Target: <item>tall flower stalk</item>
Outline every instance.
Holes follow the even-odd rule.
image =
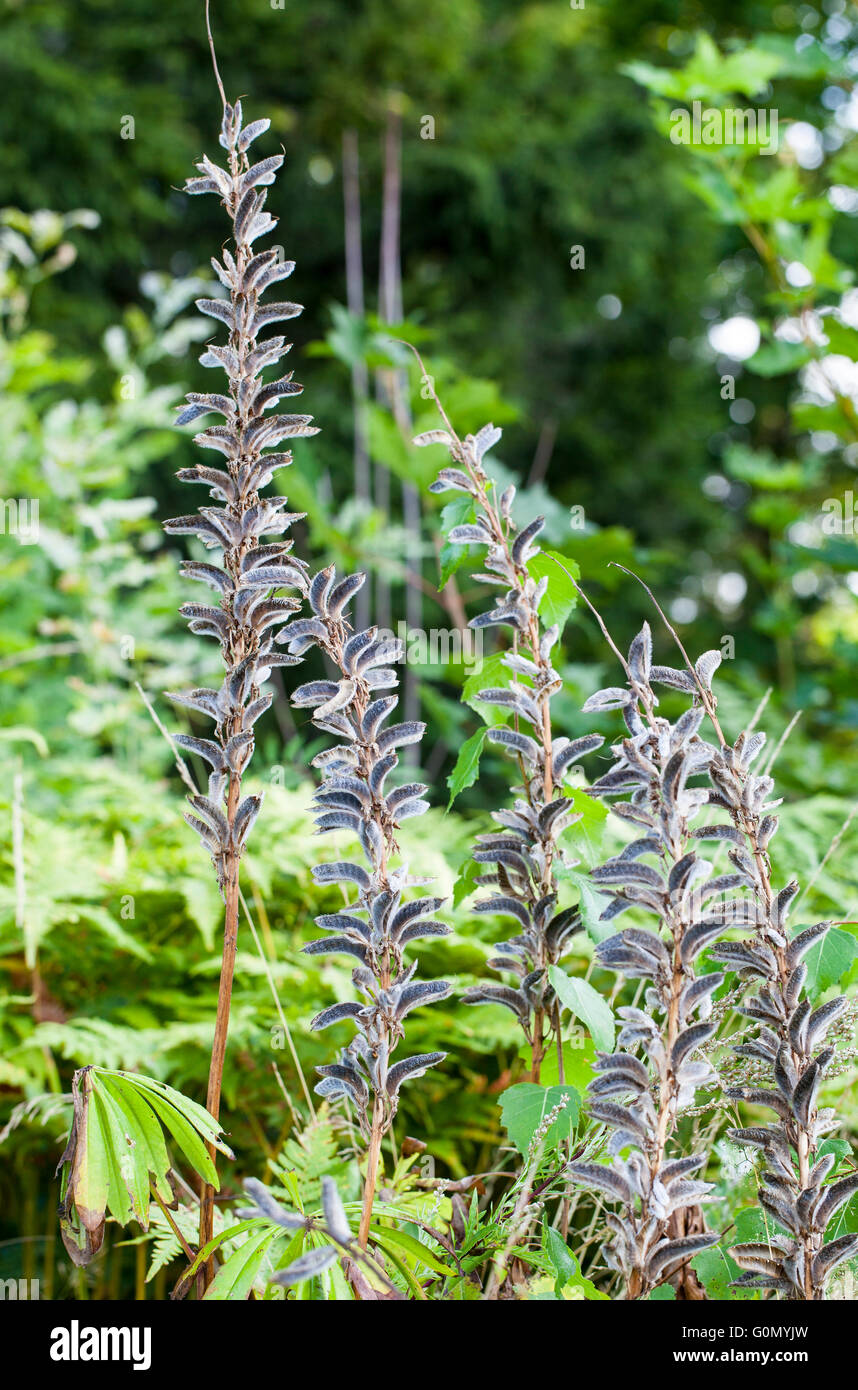
[[[393,1054],[405,1035],[404,1020],[412,1008],[444,998],[451,991],[448,982],[415,980],[416,962],[405,964],[405,948],[418,938],[447,935],[451,929],[431,917],[444,900],[432,896],[402,901],[405,890],[428,881],[411,877],[405,865],[391,863],[398,850],[396,835],[402,822],[429,810],[423,783],[407,783],[387,789],[387,781],[398,765],[398,749],[420,743],[426,726],[418,721],[387,724],[398,702],[396,695],[378,694],[398,686],[395,664],[403,658],[402,642],[382,636],[375,627],[354,632],[347,617],[348,604],[366,581],[363,573],[337,580],[332,566],[315,575],[309,588],[310,617],[297,620],[278,635],[295,660],[316,645],[336,667],[338,680],[313,680],[294,691],[293,704],[312,710],[313,723],[339,741],[314,759],[323,779],[315,795],[317,832],[350,832],[358,838],[367,866],[346,860],[323,864],[313,870],[317,884],[342,884],[351,899],[341,911],[320,915],[315,921],[328,935],[304,947],[309,954],[340,953],[357,959],[352,978],[362,1001],[337,1003],[318,1014],[311,1025],[315,1031],[348,1019],[358,1031],[337,1062],[319,1068],[318,1093],[330,1099],[344,1098],[354,1107],[367,1147],[365,1187],[359,1241],[367,1248],[382,1141],[397,1112],[401,1084],[443,1061],[446,1053],[438,1051],[393,1060]]]
[[[764,1161],[759,1199],[767,1219],[782,1228],[764,1240],[739,1244],[731,1251],[744,1272],[735,1283],[743,1287],[776,1290],[790,1301],[822,1301],[828,1277],[838,1265],[858,1253],[858,1235],[847,1233],[825,1242],[827,1227],[858,1188],[858,1174],[825,1183],[836,1161],[832,1152],[818,1156],[819,1141],[837,1125],[835,1113],[816,1104],[820,1085],[836,1054],[825,1041],[849,1008],[847,998],[837,995],[814,1010],[804,992],[808,972],[805,957],[814,946],[821,946],[832,922],[814,923],[790,937],[786,919],[800,889],[795,878],[778,891],[773,887],[769,845],[778,828],[773,778],[751,770],[765,743],[765,733],[743,731],[730,746],[720,725],[712,692],[689,668],[665,673],[672,684],[696,695],[714,727],[719,745],[709,762],[710,804],[727,812],[731,823],[705,827],[697,833],[726,843],[744,897],[733,903],[731,923],[749,939],[717,943],[709,954],[737,974],[750,992],[737,1011],[758,1029],[755,1037],[734,1047],[736,1054],[762,1073],[758,1083],[733,1086],[726,1091],[727,1097],[775,1112],[775,1123],[734,1128],[728,1134],[736,1143],[760,1150]]]
[[[549,979],[549,967],[559,964],[581,919],[575,908],[557,912],[559,836],[580,817],[563,790],[565,777],[580,758],[602,746],[600,735],[571,740],[553,734],[550,702],[564,684],[551,659],[560,635],[558,625],[545,625],[539,611],[549,580],[534,578],[527,566],[540,551],[536,540],[546,523],[538,516],[519,532],[511,514],[516,489],[510,485],[499,499],[483,464],[484,455],[499,441],[502,431],[490,425],[461,440],[435,397],[447,429],[428,431],[413,441],[420,446],[441,442],[448,449],[453,466],[442,468],[430,491],[465,493],[471,500],[470,518],[451,529],[448,539],[455,544],[485,546],[484,569],[473,578],[501,590],[493,607],[470,621],[473,629],[508,628],[512,633],[512,647],[502,659],[512,678],[509,685],[481,690],[478,700],[513,715],[513,727],[490,727],[487,738],[516,761],[521,779],[513,809],[494,811],[491,817],[501,829],[479,836],[473,860],[489,869],[476,881],[493,889],[492,895],[475,903],[475,911],[497,913],[514,919],[521,931],[500,946],[488,965],[499,973],[517,977],[518,985],[482,984],[466,991],[464,1002],[501,1004],[515,1012],[531,1050],[531,1077],[536,1082],[552,1038],[560,1039],[560,1003]]]
[[[608,1264],[623,1274],[629,1299],[639,1299],[719,1237],[704,1231],[688,1231],[685,1216],[707,1198],[712,1186],[695,1177],[706,1161],[705,1154],[685,1154],[677,1147],[678,1127],[699,1086],[718,1082],[710,1064],[694,1055],[713,1035],[711,994],[725,979],[721,973],[695,974],[695,963],[702,950],[724,931],[729,913],[717,899],[739,881],[734,873],[706,881],[712,866],[695,853],[691,823],[708,803],[708,787],[690,785],[690,780],[708,769],[716,751],[698,735],[705,710],[695,703],[673,723],[660,716],[652,682],[664,679],[664,669],[652,666],[651,633],[645,623],[623,662],[628,686],[600,689],[584,705],[585,711],[621,710],[628,735],[612,747],[615,763],[592,787],[592,795],[620,799],[612,810],[639,833],[621,853],[591,873],[595,883],[612,898],[601,919],[609,921],[634,906],[656,917],[656,932],[629,927],[605,938],[595,949],[599,965],[645,983],[644,1007],[620,1007],[619,1051],[598,1054],[589,1090],[591,1118],[613,1131],[607,1147],[612,1164],[573,1163],[568,1170],[574,1181],[601,1191],[620,1206],[605,1217],[610,1236],[604,1251]],[[709,651],[696,664],[697,679],[707,688],[721,655]]]
[[[266,383],[262,372],[278,363],[289,348],[282,336],[262,337],[269,325],[298,315],[302,306],[292,303],[261,304],[262,293],[291,274],[295,263],[279,261],[276,249],[254,251],[254,244],[277,225],[265,208],[266,192],[284,158],[279,153],[252,164],[247,150],[270,127],[267,118],[244,125],[240,101],[232,106],[224,98],[220,143],[226,153],[226,169],[203,156],[185,192],[218,195],[231,222],[233,247],[211,263],[228,296],[196,301],[201,312],[227,327],[226,343],[209,345],[200,362],[226,373],[225,393],[189,394],[178,418],[180,426],[212,413],[223,419],[196,436],[196,444],[224,456],[220,468],[198,465],[179,471],[182,481],[208,486],[214,504],[164,523],[168,534],[196,536],[206,548],[220,552],[220,563],[184,562],[181,573],[214,589],[217,604],[187,603],[181,609],[193,632],[213,637],[220,643],[225,673],[221,688],[172,693],[170,699],[214,721],[213,739],[178,735],[177,742],[202,757],[211,767],[207,796],[190,796],[193,813],[185,816],[211,854],[225,908],[222,962],[206,1106],[215,1119],[219,1114],[238,932],[239,863],[262,796],[242,796],[242,780],[254,751],[254,725],[273,700],[261,691],[274,666],[292,664],[299,658],[273,648],[276,630],[301,607],[301,598],[276,593],[286,587],[303,596],[308,586],[306,566],[292,554],[292,541],[281,538],[298,517],[286,511],[286,497],[260,495],[275,473],[293,460],[290,452],[276,451],[285,439],[314,435],[309,416],[278,413],[279,402],[301,392],[291,373]],[[213,1190],[206,1186],[201,1199],[200,1244],[204,1245],[212,1236]],[[203,1289],[212,1276],[211,1264],[202,1278]]]

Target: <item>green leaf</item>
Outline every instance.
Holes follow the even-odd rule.
[[[555,1294],[567,1291],[573,1291],[577,1297],[592,1301],[610,1301],[607,1294],[598,1290],[594,1284],[582,1275],[577,1258],[556,1230],[544,1221],[543,1226],[543,1246],[556,1273]]]
[[[824,331],[828,338],[827,353],[840,354],[847,356],[854,360],[858,360],[858,330],[847,325],[838,322],[831,316],[826,316],[823,325]],[[753,358],[746,364],[751,367]]]
[[[445,1276],[455,1276],[457,1272],[454,1267],[442,1262],[415,1237],[398,1228],[385,1226],[373,1222],[371,1229],[373,1240],[384,1248],[388,1243],[406,1252],[415,1263],[421,1263],[436,1273]]]
[[[123,1083],[119,1076],[101,1072],[98,1077],[99,1086],[110,1095],[125,1115],[135,1142],[135,1155],[138,1162],[145,1162],[148,1173],[160,1197],[168,1204],[174,1199],[168,1178],[170,1163],[161,1127],[153,1112],[136,1089]]]
[[[581,817],[569,829],[569,838],[575,842],[576,848],[582,851],[588,864],[594,865],[599,857],[609,812],[609,807],[582,788],[564,789],[564,794],[573,804],[575,812]],[[594,893],[594,899],[598,904],[598,896]]]
[[[227,1157],[235,1157],[222,1138],[222,1127],[203,1106],[164,1083],[137,1073],[116,1072],[107,1074],[120,1077],[142,1091],[148,1099],[148,1092],[153,1092],[169,1103],[174,1108],[208,1141],[212,1142],[217,1149]]]
[[[786,61],[780,51],[772,51],[760,45],[746,44],[736,51],[722,54],[708,33],[701,31],[696,34],[694,53],[682,68],[657,67],[643,62],[632,62],[622,66],[621,71],[657,94],[689,101],[696,98],[712,100],[737,93],[750,97],[762,92],[771,78],[783,69]]]
[[[514,675],[504,663],[505,652],[498,652],[483,658],[479,666],[465,681],[462,692],[462,700],[478,713],[489,727],[494,727],[510,718],[512,713],[479,701],[477,697],[481,691],[492,688],[505,688],[513,683]]]
[[[199,1113],[206,1116],[205,1134],[218,1144],[219,1126],[195,1103],[152,1080],[90,1066],[75,1074],[73,1089],[75,1107],[71,1139],[72,1159],[64,1164],[62,1191],[64,1207],[60,1225],[67,1248],[76,1264],[86,1264],[101,1244],[106,1210],[123,1227],[133,1218],[147,1228],[150,1214],[150,1186],[162,1200],[170,1203],[174,1197],[169,1180],[169,1159],[159,1119],[171,1131],[185,1156],[200,1175],[217,1183],[212,1163],[193,1124],[163,1094],[175,1096],[200,1127]]]
[[[454,544],[445,539],[440,552],[440,574],[438,588],[443,589],[453,574],[472,559],[479,560],[481,546]],[[440,512],[440,525],[445,537],[456,526],[468,523],[474,520],[474,500],[469,496],[462,494],[447,502]]]
[[[555,863],[554,868],[555,877],[560,881],[571,883],[577,889],[582,924],[593,942],[597,944],[616,930],[610,922],[601,922],[599,919],[605,905],[605,900],[599,895],[590,877],[566,865]]]
[[[222,1245],[245,1231],[264,1229],[271,1232],[272,1224],[258,1217],[254,1217],[242,1221],[216,1234],[203,1248],[199,1250],[193,1262],[189,1267],[185,1276],[188,1280],[192,1279],[198,1270],[208,1259],[210,1255]],[[302,1229],[297,1234],[301,1240],[305,1233]]]
[[[387,410],[371,402],[366,409],[369,445],[371,456],[382,463],[393,473],[421,490],[426,490],[437,474],[437,462],[427,455],[434,451],[415,448],[404,437],[396,422]]]
[[[562,1004],[588,1026],[597,1049],[611,1053],[614,1041],[614,1017],[609,1005],[590,983],[578,977],[569,977],[558,966],[549,966],[549,978]]]
[[[218,1270],[204,1297],[204,1301],[246,1301],[254,1284],[261,1275],[271,1255],[272,1248],[284,1237],[284,1232],[267,1227],[261,1231],[249,1235],[247,1240],[225,1260]]]
[[[573,1133],[580,1111],[580,1097],[573,1087],[567,1085],[546,1087],[532,1082],[522,1082],[509,1087],[503,1092],[500,1102],[502,1123],[513,1143],[522,1155],[526,1155],[533,1137],[546,1115],[561,1101],[566,1100],[565,1108],[552,1123],[545,1135],[545,1150],[551,1149]]]
[[[216,1168],[197,1132],[177,1110],[156,1094],[152,1094],[150,1104],[167,1129],[172,1135],[179,1149],[194,1171],[215,1189],[219,1191],[219,1183]]]
[[[110,1174],[109,1211],[120,1225],[126,1225],[133,1217],[144,1226],[148,1225],[148,1213],[150,1204],[148,1171],[147,1164],[139,1162],[137,1139],[132,1127],[128,1125],[125,1114],[102,1085],[94,1087],[93,1099],[97,1107],[103,1135],[107,1138],[107,1154]]]
[[[542,1062],[540,1070],[540,1081],[544,1086],[563,1085],[570,1085],[582,1096],[593,1077],[592,1065],[595,1060],[595,1045],[589,1037],[581,1047],[569,1042],[563,1042],[563,1079],[561,1083],[556,1044],[551,1047]],[[522,1048],[518,1055],[524,1065],[528,1066],[530,1062],[530,1049]]]
[[[808,997],[814,999],[838,982],[843,974],[849,969],[858,952],[858,944],[851,934],[838,928],[830,928],[821,941],[813,946],[803,957],[808,971],[805,987]]]
[[[82,1224],[88,1231],[96,1231],[102,1222],[108,1199],[109,1183],[109,1166],[100,1122],[95,1108],[91,1103],[95,1080],[91,1068],[74,1077],[73,1090],[75,1101],[74,1130],[76,1145],[68,1181],[68,1186],[72,1201]]]
[[[811,359],[811,354],[806,345],[789,343],[778,339],[769,344],[760,347],[755,354],[746,361],[745,365],[748,370],[760,376],[769,377],[796,372]]]
[[[460,871],[453,887],[453,908],[457,907],[469,896],[477,889],[476,878],[481,874],[483,866],[479,865],[472,859],[468,859]]]
[[[546,627],[557,625],[561,634],[570,615],[577,603],[578,595],[573,580],[580,578],[580,569],[575,560],[553,551],[543,549],[528,562],[528,571],[536,581],[547,578],[548,584],[540,604],[540,616]]]
[[[485,739],[489,731],[487,727],[482,727],[462,744],[454,769],[446,780],[450,794],[447,811],[451,809],[456,799],[462,792],[473,785],[478,778],[480,761]]]
[[[768,1228],[761,1212],[756,1208],[746,1208],[735,1214],[735,1231],[725,1238],[723,1244],[716,1245],[700,1253],[692,1259],[691,1264],[712,1301],[760,1301],[759,1291],[730,1288],[731,1284],[742,1272],[729,1252],[731,1245],[757,1240],[767,1241],[769,1236]]]
[[[108,1183],[108,1196],[107,1207],[114,1219],[121,1225],[126,1225],[132,1219],[132,1207],[130,1195],[123,1173],[122,1164],[128,1161],[127,1142],[121,1126],[121,1118],[96,1084],[92,1092],[90,1104],[90,1116],[97,1122],[92,1125],[92,1141],[103,1146]]]

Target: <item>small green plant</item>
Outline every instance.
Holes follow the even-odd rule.
[[[161,1082],[145,1076],[89,1066],[75,1072],[72,1087],[74,1114],[68,1142],[60,1161],[61,1177],[60,1225],[64,1244],[75,1265],[85,1266],[101,1248],[108,1215],[122,1227],[134,1220],[146,1231],[153,1199],[169,1223],[175,1227],[168,1209],[174,1205],[174,1194],[170,1179],[171,1165],[164,1133],[199,1179],[217,1189],[218,1181],[211,1150],[233,1157],[222,1137],[222,1129],[204,1108]]]

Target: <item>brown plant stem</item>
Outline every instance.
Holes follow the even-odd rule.
[[[384,1108],[381,1096],[376,1094],[374,1098],[371,1136],[367,1156],[367,1170],[364,1187],[362,1212],[359,1230],[359,1244],[363,1250],[367,1248],[375,1194],[382,1139],[384,1131]]]
[[[223,946],[216,1018],[208,1081],[206,1108],[215,1119],[219,1118],[223,1074],[228,1034],[237,944],[239,896],[238,863],[236,856],[229,856],[226,862],[225,907]],[[213,1237],[214,1191],[213,1185],[207,1184],[202,1189],[200,1207],[200,1248],[206,1245]],[[202,1265],[197,1277],[197,1297],[202,1297],[214,1277],[214,1255]],[[230,824],[234,815],[233,786],[240,785],[234,778],[230,788]],[[216,1151],[211,1143],[207,1147],[212,1162],[216,1165]]]
[[[170,1211],[155,1188],[154,1182],[150,1182],[150,1190],[165,1218],[179,1242],[188,1260],[192,1263],[196,1257],[196,1253],[189,1244],[179,1228]]]

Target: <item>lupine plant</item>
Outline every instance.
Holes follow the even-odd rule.
[[[732,1247],[742,1273],[737,1287],[777,1290],[791,1300],[820,1300],[830,1271],[858,1251],[858,1238],[851,1232],[824,1243],[826,1227],[858,1189],[852,1174],[825,1185],[836,1159],[832,1152],[815,1157],[821,1138],[837,1124],[832,1111],[817,1110],[817,1092],[835,1048],[819,1048],[848,1006],[843,996],[832,998],[815,1011],[801,992],[808,970],[802,959],[833,925],[827,921],[802,929],[790,940],[785,917],[800,887],[795,879],[775,894],[767,848],[778,827],[773,778],[750,771],[765,742],[765,734],[746,731],[728,746],[718,719],[711,680],[722,658],[713,650],[682,670],[651,664],[651,636],[646,625],[624,663],[632,699],[621,688],[598,691],[584,707],[590,711],[621,708],[631,736],[614,748],[618,763],[592,787],[595,794],[610,796],[632,788],[629,800],[614,804],[614,811],[644,832],[591,877],[614,895],[602,918],[608,921],[634,904],[656,914],[669,931],[671,951],[653,934],[628,927],[597,946],[599,962],[631,978],[653,981],[645,995],[646,1009],[623,1007],[620,1041],[628,1050],[598,1058],[591,1086],[590,1116],[615,1130],[608,1147],[613,1165],[572,1164],[572,1176],[622,1201],[622,1212],[605,1218],[613,1237],[606,1254],[609,1263],[624,1272],[629,1298],[638,1298],[718,1236],[693,1231],[677,1235],[676,1215],[707,1199],[711,1186],[692,1177],[706,1162],[706,1154],[665,1158],[667,1140],[700,1086],[719,1082],[707,1060],[690,1058],[714,1036],[711,997],[725,979],[718,971],[694,977],[694,961],[703,951],[757,989],[737,1010],[757,1028],[757,1037],[733,1046],[737,1055],[768,1070],[775,1085],[733,1085],[724,1092],[731,1099],[774,1110],[778,1122],[728,1130],[733,1141],[763,1151],[760,1204],[784,1232]],[[652,682],[679,690],[694,703],[673,725],[656,716]],[[689,843],[693,839],[727,844],[731,870],[709,879],[712,864],[700,859]],[[709,805],[729,813],[729,824],[687,825]],[[717,747],[698,737],[705,715],[716,729]],[[751,934],[748,942],[718,939],[735,929]],[[659,870],[639,863],[648,853],[660,857]],[[693,775],[703,775],[709,785],[687,786]],[[649,1072],[633,1052],[640,1046],[649,1062]]]
[[[182,425],[214,413],[224,420],[196,435],[196,443],[223,456],[223,468],[195,465],[178,473],[183,481],[208,487],[215,504],[164,523],[168,534],[196,536],[207,549],[220,551],[221,564],[185,561],[181,573],[214,589],[218,605],[185,604],[181,610],[192,631],[218,640],[226,673],[220,688],[171,693],[170,699],[214,721],[214,739],[178,734],[176,742],[203,758],[211,768],[207,795],[190,796],[192,812],[185,816],[211,855],[225,907],[222,965],[207,1098],[208,1113],[218,1118],[238,933],[239,863],[262,800],[258,793],[242,797],[242,780],[254,751],[254,725],[271,703],[272,696],[261,691],[273,667],[294,664],[299,658],[273,646],[278,629],[301,605],[301,599],[274,593],[285,586],[303,594],[307,587],[307,567],[292,554],[293,541],[280,539],[298,517],[286,511],[286,497],[259,495],[278,470],[291,463],[292,454],[279,448],[285,440],[315,434],[309,416],[277,412],[279,402],[301,392],[291,373],[266,384],[261,373],[281,360],[288,347],[283,336],[263,337],[269,325],[297,316],[302,307],[290,302],[260,303],[266,289],[290,276],[295,263],[280,260],[276,249],[254,250],[255,243],[273,230],[277,222],[264,208],[267,190],[284,158],[277,153],[252,164],[247,150],[270,126],[267,118],[244,124],[241,103],[228,104],[221,88],[224,109],[219,142],[226,153],[226,169],[203,156],[185,192],[218,195],[231,221],[233,246],[211,263],[228,297],[197,300],[199,310],[227,327],[227,342],[209,345],[200,360],[204,366],[225,371],[226,393],[191,393],[177,420]],[[201,1206],[200,1244],[211,1239],[213,1190],[207,1186]]]
[[[582,921],[575,908],[558,909],[559,836],[581,817],[563,791],[565,778],[581,757],[598,749],[604,741],[598,734],[572,740],[557,736],[552,728],[551,700],[564,686],[551,658],[560,636],[558,624],[545,625],[539,610],[549,584],[548,577],[534,578],[527,566],[539,553],[537,538],[546,524],[539,516],[519,531],[511,515],[516,489],[510,485],[500,497],[483,466],[484,455],[499,441],[502,432],[490,424],[460,440],[436,399],[447,428],[427,432],[414,439],[419,446],[441,443],[448,449],[453,467],[443,467],[429,491],[463,493],[471,502],[465,518],[448,532],[451,544],[485,546],[484,569],[473,577],[501,591],[492,607],[469,621],[474,630],[508,629],[513,643],[502,659],[510,678],[506,685],[481,689],[478,700],[512,715],[514,728],[502,724],[489,728],[488,739],[516,762],[522,780],[514,807],[491,812],[499,830],[479,836],[473,861],[489,869],[475,880],[494,891],[475,905],[475,911],[495,913],[514,919],[521,931],[500,946],[488,965],[498,973],[517,977],[517,984],[480,984],[465,992],[467,1004],[500,1004],[515,1012],[531,1050],[531,1079],[536,1082],[552,1038],[560,1038],[560,1002],[550,979],[550,968],[560,963]]]
[[[295,660],[316,645],[336,667],[338,680],[311,680],[294,691],[293,704],[312,710],[312,723],[340,741],[314,758],[324,777],[315,795],[318,833],[349,831],[357,837],[369,868],[345,860],[323,864],[313,870],[317,884],[346,884],[353,897],[343,910],[318,916],[317,925],[330,934],[304,947],[309,954],[341,953],[358,960],[352,979],[363,1000],[336,1004],[318,1014],[310,1026],[317,1031],[349,1018],[357,1027],[355,1038],[336,1062],[321,1067],[318,1093],[331,1099],[344,1098],[355,1108],[360,1128],[368,1143],[364,1200],[359,1236],[363,1248],[368,1240],[382,1139],[395,1117],[402,1083],[444,1060],[441,1050],[392,1061],[393,1052],[404,1037],[403,1020],[413,1007],[444,998],[451,991],[448,982],[415,980],[416,963],[404,964],[404,948],[419,938],[447,935],[449,928],[431,917],[444,900],[432,896],[402,901],[407,888],[426,882],[409,875],[406,865],[390,863],[398,850],[396,835],[401,823],[428,810],[423,783],[405,783],[387,790],[386,782],[398,765],[398,748],[419,743],[426,727],[418,721],[386,724],[397,705],[397,696],[383,693],[399,684],[393,664],[403,659],[402,643],[373,627],[355,633],[348,622],[346,607],[365,582],[362,573],[337,581],[332,566],[315,575],[308,590],[312,616],[294,622],[278,634]]]
[[[817,1107],[819,1087],[836,1054],[834,1046],[824,1046],[828,1034],[842,1020],[849,1003],[838,994],[814,1010],[803,991],[808,972],[805,958],[814,947],[821,948],[832,922],[815,923],[790,936],[786,920],[801,887],[794,877],[779,892],[774,889],[768,848],[778,828],[772,776],[751,770],[766,742],[763,732],[743,731],[731,746],[724,736],[709,683],[701,678],[699,667],[663,672],[669,683],[693,695],[712,722],[718,741],[707,766],[711,786],[708,803],[728,813],[730,823],[698,828],[697,835],[726,843],[734,871],[722,884],[740,893],[724,906],[724,922],[749,936],[747,941],[717,942],[708,954],[737,974],[747,990],[756,985],[737,1010],[756,1030],[756,1036],[735,1046],[735,1053],[763,1073],[756,1083],[728,1087],[727,1097],[775,1112],[774,1124],[737,1127],[728,1132],[734,1141],[761,1151],[764,1159],[759,1201],[764,1210],[784,1231],[765,1240],[734,1245],[732,1253],[744,1271],[737,1283],[745,1287],[777,1290],[790,1300],[819,1301],[831,1270],[858,1252],[858,1235],[848,1232],[825,1242],[827,1226],[858,1190],[858,1177],[853,1173],[826,1185],[836,1159],[832,1151],[818,1155],[820,1141],[838,1124],[833,1110]]]
[[[692,823],[707,803],[707,788],[692,785],[692,779],[707,769],[714,750],[698,736],[705,710],[694,705],[672,723],[657,713],[658,699],[652,687],[666,674],[652,663],[652,635],[646,623],[623,661],[628,686],[601,689],[584,704],[585,712],[621,710],[628,735],[612,747],[615,763],[593,786],[592,794],[614,799],[613,811],[638,834],[619,854],[591,873],[595,883],[612,897],[600,920],[610,921],[634,906],[656,917],[655,932],[631,926],[605,937],[596,947],[597,962],[606,968],[645,982],[644,1007],[622,1006],[618,1052],[598,1055],[589,1089],[591,1118],[613,1130],[608,1146],[612,1164],[576,1163],[569,1169],[574,1179],[599,1190],[621,1206],[605,1217],[610,1236],[604,1252],[608,1263],[623,1274],[629,1299],[641,1298],[699,1251],[716,1242],[718,1235],[687,1229],[687,1214],[709,1195],[710,1186],[695,1176],[706,1163],[706,1154],[685,1154],[676,1140],[683,1113],[693,1104],[697,1089],[717,1082],[710,1064],[695,1054],[713,1036],[712,993],[724,982],[721,973],[696,974],[696,961],[705,947],[724,930],[724,914],[716,897],[738,881],[735,875],[720,876],[703,885],[712,867],[696,853]],[[710,651],[697,664],[698,676],[707,686],[721,654]]]

